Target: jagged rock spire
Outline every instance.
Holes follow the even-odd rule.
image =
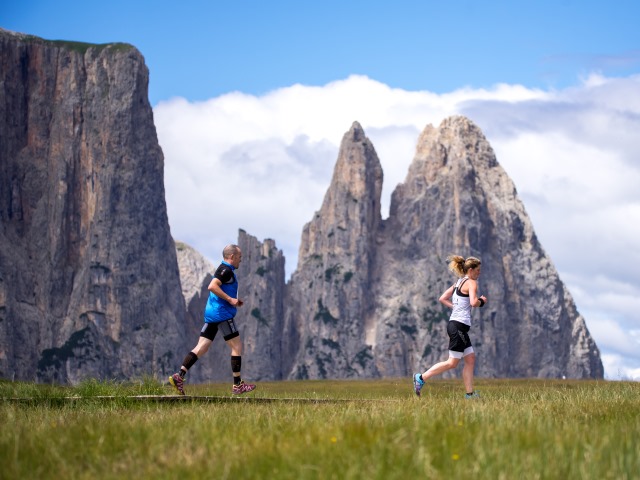
[[[372,305],[367,290],[373,280],[371,276],[377,234],[381,224],[380,204],[383,176],[381,165],[374,148],[358,122],[354,122],[351,128],[343,137],[331,184],[326,194],[321,208],[303,230],[297,270],[293,274],[287,297],[286,328],[292,332],[284,349],[292,364],[287,367],[292,378],[372,376],[376,374],[370,349],[364,342],[365,319],[370,315]]]

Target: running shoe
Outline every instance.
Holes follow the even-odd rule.
[[[183,389],[184,382],[183,378],[178,374],[180,373],[174,373],[173,375],[169,377],[169,382],[177,391],[179,395],[185,395],[184,388]]]
[[[256,385],[254,384],[248,384],[243,381],[241,383],[237,385],[233,385],[232,392],[233,394],[237,395],[253,391],[256,387]]]
[[[421,374],[416,372],[413,376],[413,382],[414,390],[415,394],[419,397],[421,396],[421,390],[424,385],[425,382],[421,379]]]
[[[465,394],[465,399],[473,399],[480,398],[480,396],[478,392],[474,391],[474,392],[470,394],[468,393]]]

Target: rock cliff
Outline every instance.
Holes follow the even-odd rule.
[[[163,155],[157,141],[152,111],[147,99],[148,71],[140,52],[126,44],[92,45],[70,42],[53,42],[0,29],[0,377],[27,380],[73,382],[86,378],[127,378],[169,371],[175,362],[174,351],[186,348],[180,332],[185,312],[174,245],[167,221],[163,179]]]

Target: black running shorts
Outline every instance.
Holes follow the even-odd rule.
[[[219,328],[222,333],[224,340],[227,341],[239,336],[239,333],[236,326],[233,318],[220,322],[214,323],[205,323],[201,330],[200,336],[201,336],[213,341],[218,331]]]
[[[449,321],[447,327],[447,332],[450,338],[449,349],[450,356],[456,358],[462,358],[474,351],[468,334],[470,327],[463,323],[456,321]]]

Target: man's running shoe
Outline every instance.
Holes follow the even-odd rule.
[[[235,385],[233,385],[232,392],[233,394],[237,395],[253,391],[256,387],[256,385],[254,384],[248,384],[243,381],[239,384]]]
[[[480,395],[478,394],[479,393],[474,391],[474,392],[470,394],[468,393],[465,394],[465,399],[473,399],[480,398]]]
[[[183,378],[178,374],[180,373],[174,373],[173,375],[169,377],[169,382],[177,391],[179,395],[185,395],[184,388],[183,389],[184,382]]]
[[[415,394],[419,397],[421,396],[421,390],[424,385],[425,382],[421,379],[421,374],[416,372],[413,376],[413,382]]]

